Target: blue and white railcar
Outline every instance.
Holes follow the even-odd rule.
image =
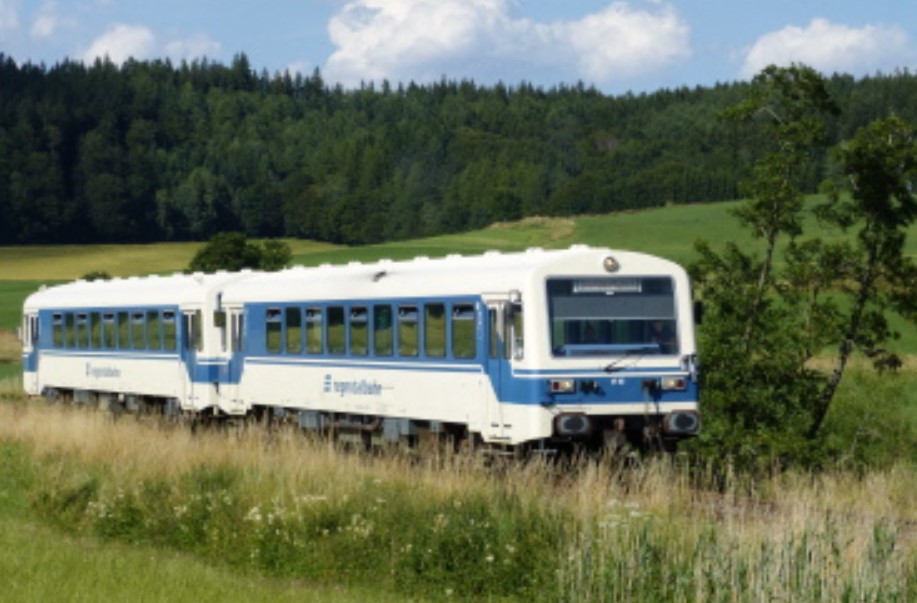
[[[295,414],[304,428],[353,428],[381,433],[388,439],[430,431],[449,430],[492,445],[548,446],[577,440],[597,445],[621,439],[670,443],[695,434],[699,429],[693,308],[688,278],[683,269],[670,261],[639,253],[575,246],[567,250],[508,253],[489,252],[479,256],[298,268],[256,275],[227,284],[221,298],[232,347],[226,382],[221,384],[220,408],[228,414],[267,409]]]
[[[160,403],[174,411],[198,411],[219,406],[219,383],[224,378],[229,359],[228,343],[223,337],[225,330],[214,326],[215,317],[219,317],[220,294],[225,284],[248,276],[245,272],[163,276],[75,282],[43,289],[28,297],[24,304],[23,335],[24,387],[29,394],[87,402],[133,404]]]

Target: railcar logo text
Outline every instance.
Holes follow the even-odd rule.
[[[370,396],[376,396],[381,395],[382,389],[382,385],[376,381],[358,380],[338,381],[334,380],[331,374],[326,374],[324,380],[323,391],[326,393],[337,393],[342,397],[347,395]]]
[[[121,377],[121,370],[115,367],[109,366],[94,366],[90,363],[86,363],[86,376],[90,376],[94,378],[117,378]]]

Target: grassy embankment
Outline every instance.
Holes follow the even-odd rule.
[[[587,466],[561,480],[537,464],[495,474],[466,459],[441,463],[342,456],[327,446],[277,436],[266,446],[264,433],[191,436],[184,430],[154,429],[132,420],[114,423],[99,414],[69,413],[15,401],[16,379],[6,381],[0,415],[0,578],[11,601],[78,600],[138,600],[359,600],[404,597],[541,600],[771,601],[910,600],[917,596],[917,571],[912,484],[917,474],[910,464],[861,476],[843,472],[819,476],[789,475],[757,483],[727,480],[724,498],[697,497],[695,486],[710,486],[709,478],[658,464],[615,477],[601,467]],[[721,205],[687,207],[572,220],[531,220],[461,235],[357,249],[294,247],[298,264],[391,258],[584,243],[647,251],[689,262],[694,239],[733,240],[749,245]],[[116,275],[175,271],[188,263],[195,246],[170,246],[6,249],[0,257],[0,358],[18,360],[18,350],[9,330],[16,326],[21,301],[38,281],[67,280],[97,269]],[[846,380],[838,408],[851,414],[869,412],[863,396],[900,397],[915,410],[911,371],[881,380],[865,376]],[[905,349],[913,354],[917,347],[905,339]]]

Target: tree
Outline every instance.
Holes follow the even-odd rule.
[[[811,68],[799,65],[781,68],[771,65],[755,76],[749,98],[726,112],[725,116],[738,121],[760,119],[771,146],[757,162],[751,179],[744,184],[744,192],[750,199],[734,212],[741,223],[750,228],[753,235],[765,241],[764,257],[759,266],[757,281],[748,298],[748,306],[743,333],[743,347],[746,352],[751,350],[759,312],[767,291],[772,285],[771,279],[778,238],[784,235],[794,237],[801,233],[801,214],[803,207],[803,178],[812,148],[825,142],[825,117],[838,113],[838,109],[828,92],[824,78]]]
[[[292,259],[292,252],[290,246],[286,242],[274,239],[263,241],[262,246],[261,258],[259,267],[263,270],[268,271],[278,271],[288,266]]]
[[[901,363],[897,356],[885,348],[886,342],[896,335],[890,332],[885,316],[888,310],[896,311],[912,320],[917,319],[917,265],[905,255],[904,245],[908,228],[917,218],[917,198],[914,193],[914,185],[917,180],[917,131],[902,119],[894,116],[870,124],[858,131],[852,140],[841,146],[837,154],[842,178],[840,185],[832,188],[829,203],[819,208],[820,218],[845,230],[856,229],[855,242],[844,244],[819,257],[822,264],[833,268],[837,289],[849,299],[848,309],[839,315],[836,324],[836,351],[833,370],[816,400],[810,435],[817,434],[827,415],[851,354],[859,348],[880,368],[897,368]],[[841,196],[842,189],[850,194]]]
[[[223,232],[213,236],[205,246],[198,250],[188,266],[188,270],[192,272],[214,272],[219,270],[236,271],[246,268],[258,268],[261,260],[261,250],[257,245],[251,244],[241,232]]]
[[[813,143],[820,126],[814,118],[832,104],[812,74],[787,80],[785,71],[769,67],[767,84],[778,82],[779,97],[787,96],[793,107],[809,107],[807,111],[789,112],[771,134],[779,144],[759,160],[749,187],[754,194],[736,213],[742,223],[760,235],[765,244],[763,258],[729,243],[721,254],[699,242],[700,259],[692,268],[695,284],[706,303],[705,322],[699,335],[704,363],[706,430],[698,447],[719,456],[726,452],[743,465],[809,463],[824,461],[821,431],[851,353],[859,348],[880,367],[893,368],[900,361],[884,347],[893,335],[884,316],[889,309],[917,319],[917,266],[903,255],[907,228],[917,217],[917,202],[912,191],[917,172],[917,138],[912,128],[897,117],[871,123],[835,153],[842,185],[836,185],[816,214],[825,224],[856,233],[855,239],[836,237],[836,243],[802,236],[802,194],[798,182]],[[831,345],[837,349],[830,374],[813,370],[809,361]],[[813,94],[819,102],[803,100]],[[774,262],[779,250],[784,261]]]
[[[187,271],[192,272],[238,271],[247,268],[275,271],[280,270],[288,265],[292,257],[291,249],[286,242],[275,240],[268,240],[261,245],[248,241],[244,234],[239,232],[224,232],[213,236],[195,255],[190,262]]]
[[[695,284],[706,305],[706,320],[699,336],[704,363],[706,422],[704,442],[712,444],[713,449],[732,454],[740,464],[782,463],[797,459],[807,444],[806,437],[811,424],[811,401],[818,391],[819,375],[805,365],[814,351],[805,338],[798,336],[803,330],[800,298],[775,271],[775,255],[781,238],[793,239],[802,233],[803,194],[800,180],[813,146],[823,140],[825,117],[836,110],[820,75],[806,67],[795,65],[787,68],[769,67],[755,77],[747,99],[724,113],[727,118],[740,122],[756,121],[769,145],[756,164],[750,179],[743,185],[750,198],[734,212],[739,221],[765,242],[762,257],[729,243],[721,254],[702,241],[696,246],[701,257],[692,268]]]

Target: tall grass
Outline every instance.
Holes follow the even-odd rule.
[[[192,435],[188,430],[66,408],[0,403],[0,439],[28,448],[36,467],[30,498],[45,519],[76,533],[188,552],[200,558],[266,574],[326,584],[347,583],[433,599],[568,601],[908,601],[917,596],[917,558],[913,548],[917,518],[911,490],[916,471],[906,465],[869,473],[784,474],[756,482],[732,475],[725,467],[691,468],[660,461],[622,472],[602,463],[583,461],[565,469],[539,462],[488,467],[478,458],[431,453],[420,457],[343,454],[328,441],[311,441],[292,431],[269,432],[259,428]]]

